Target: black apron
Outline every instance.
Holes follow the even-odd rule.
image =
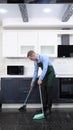
[[[50,112],[52,105],[52,99],[53,91],[53,87],[55,79],[55,74],[53,66],[48,66],[48,68],[45,76],[43,80],[42,81],[41,88],[42,94],[43,104],[44,112],[47,108],[47,105]],[[38,63],[38,67],[41,67],[42,71],[43,69],[43,64],[42,63]]]

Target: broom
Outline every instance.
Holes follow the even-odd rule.
[[[42,108],[42,113],[34,115],[33,119],[39,120],[37,119],[43,119],[45,117],[44,114],[43,103],[42,99],[41,86],[39,86],[40,97]]]
[[[24,110],[26,107],[26,103],[29,97],[32,90],[32,87],[31,87],[28,93],[24,103],[23,104],[18,110]]]

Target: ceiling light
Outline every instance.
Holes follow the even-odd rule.
[[[51,9],[49,8],[45,8],[43,11],[43,12],[48,13],[52,12],[51,11]]]
[[[8,12],[6,9],[0,9],[0,13],[4,14]]]

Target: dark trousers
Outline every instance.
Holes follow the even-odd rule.
[[[55,79],[55,76],[54,71],[52,66],[50,69],[51,71],[48,73],[47,73],[42,82],[41,87],[42,94],[43,106],[44,110],[48,109],[47,108],[47,106],[49,110],[51,110],[52,104],[53,88],[54,83]],[[37,80],[38,80],[38,79],[37,78]]]
[[[43,102],[43,106],[44,110],[47,109],[48,106],[49,110],[51,110],[52,104],[53,88],[55,77],[55,75],[53,71],[52,71],[48,74],[47,74],[43,80],[41,87],[42,95]]]

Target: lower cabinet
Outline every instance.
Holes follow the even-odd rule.
[[[2,104],[1,101],[2,103],[1,98],[1,90],[0,92],[0,109],[2,106]]]
[[[7,0],[7,3],[24,3],[24,0]]]
[[[52,94],[53,98],[53,103],[58,103],[59,99],[59,79],[57,78],[55,78],[55,80],[53,88],[53,96]]]
[[[30,88],[30,86],[31,78],[1,78],[1,102],[4,103],[22,103],[24,102]],[[40,99],[39,88],[38,86],[35,86],[32,90],[28,100],[28,103],[40,103]],[[53,100],[54,104],[56,102],[58,102],[58,82],[59,82],[57,78],[55,81],[55,83],[53,89]]]
[[[1,83],[0,98],[0,106],[1,108],[1,104],[4,103],[22,103],[24,102],[30,88],[31,78],[1,78]],[[53,103],[73,103],[73,78],[69,78],[71,77],[67,78],[56,78],[55,81],[53,88]],[[28,100],[28,103],[40,103],[40,99],[39,88],[38,86],[34,86],[32,90]]]
[[[1,99],[2,103],[23,103],[24,102],[30,88],[30,86],[31,78],[1,78]],[[39,95],[39,91],[38,86],[37,86],[33,88],[28,100],[28,103],[39,103],[40,101]]]

